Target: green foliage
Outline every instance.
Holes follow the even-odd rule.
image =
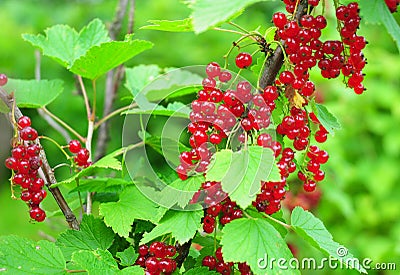
[[[106,225],[111,227],[116,233],[123,237],[128,237],[129,233],[131,230],[131,226],[135,219],[148,220],[156,224],[164,214],[166,209],[161,207],[141,193],[137,187],[132,186],[126,188],[120,195],[119,202],[114,202],[102,203],[100,206],[100,213],[104,218]]]
[[[179,32],[190,32],[194,30],[192,22],[192,18],[185,18],[187,19],[180,20],[176,20],[172,21],[168,20],[149,20],[148,22],[152,24],[153,25],[149,25],[141,27],[141,29],[158,30],[162,31]]]
[[[161,74],[161,69],[156,65],[139,65],[134,67],[125,69],[126,82],[125,85],[127,89],[131,91],[131,92],[134,97],[147,85],[157,77]]]
[[[171,233],[172,237],[181,244],[186,242],[193,238],[195,234],[200,227],[201,219],[203,215],[203,211],[182,211],[168,210],[155,228],[150,232],[144,234],[141,244],[146,243],[158,237],[162,236],[166,234]]]
[[[191,269],[184,273],[184,275],[213,275],[213,274],[217,275],[220,274],[214,271],[211,271],[207,268],[209,267],[199,267]]]
[[[115,192],[119,192],[123,190],[126,186],[134,184],[132,181],[127,181],[123,179],[119,178],[103,178],[97,177],[93,179],[83,179],[79,180],[79,185],[70,191],[70,193],[75,192],[96,192],[100,193]]]
[[[263,148],[259,146],[247,146],[249,147],[238,152],[234,152],[231,150],[222,150],[216,153],[207,171],[206,178],[209,181],[221,181],[223,190],[229,194],[231,199],[244,209],[248,207],[255,198],[261,187],[261,181],[276,181],[280,180],[279,170],[274,163],[273,151],[267,148]]]
[[[17,106],[23,108],[40,108],[45,106],[49,104],[62,94],[64,89],[63,85],[63,81],[59,80],[29,80],[9,79],[7,84],[5,87],[9,93],[14,93],[14,96],[16,99]]]
[[[134,247],[130,246],[122,252],[117,252],[116,255],[120,260],[120,264],[123,266],[130,266],[134,264],[139,254],[135,252],[135,251]]]
[[[334,242],[332,236],[327,230],[322,222],[311,213],[302,209],[301,207],[297,207],[292,211],[291,221],[292,227],[295,232],[302,237],[309,243],[320,250],[326,255],[334,258],[339,260],[343,264],[352,268],[354,268],[363,273],[367,274],[366,270],[360,265],[356,265],[352,260],[354,257],[347,249],[338,243]]]
[[[63,255],[60,249],[53,243],[48,241],[42,240],[37,243],[31,240],[16,236],[0,236],[0,270],[10,274],[65,274],[66,263]]]
[[[312,101],[311,106],[314,113],[322,125],[329,133],[334,134],[335,129],[336,130],[341,129],[341,126],[337,119],[324,105],[315,103],[316,102]]]
[[[398,50],[400,51],[400,26],[396,21],[393,15],[389,10],[384,0],[372,0],[367,3],[364,0],[359,3],[362,14],[366,19],[368,23],[375,24],[383,24],[397,45]]]
[[[88,50],[85,54],[75,61],[70,69],[70,71],[76,74],[89,79],[94,80],[123,63],[142,52],[153,47],[153,43],[142,40],[132,40],[132,36],[128,36],[124,41],[115,41],[103,43],[98,46],[94,46]]]
[[[255,274],[299,274],[298,270],[291,269],[288,265],[288,269],[280,269],[275,266],[268,266],[268,260],[272,258],[278,259],[282,258],[287,259],[293,257],[287,245],[280,235],[271,224],[264,219],[248,219],[244,218],[235,220],[226,225],[222,230],[223,234],[221,241],[223,257],[226,262],[247,262]],[[265,269],[261,268],[266,265]]]
[[[124,112],[124,114],[148,114],[155,115],[172,117],[189,118],[189,115],[191,110],[184,104],[180,102],[172,102],[174,103],[169,103],[166,107],[159,105],[155,106],[155,108],[150,110],[142,109],[144,108],[138,109],[132,109],[128,111]]]
[[[43,52],[43,54],[52,58],[67,68],[71,68],[76,60],[87,52],[91,48],[105,42],[110,40],[109,36],[104,24],[98,19],[94,19],[78,33],[76,30],[67,25],[56,25],[45,30],[45,35],[39,34],[40,35],[24,34],[22,37],[36,47],[40,48]]]
[[[106,250],[96,249],[98,250],[92,251],[82,250],[74,253],[72,256],[72,262],[78,267],[88,272],[88,274],[110,274],[110,275],[118,273],[119,271],[117,263],[110,252]]]
[[[240,15],[244,8],[252,4],[259,2],[265,1],[267,0],[221,0],[216,3],[212,0],[198,0],[193,3],[190,7],[192,10],[193,25],[196,33],[200,33],[205,31],[210,28],[221,24]]]
[[[56,243],[57,246],[60,247],[64,255],[68,259],[70,259],[74,251],[79,250],[92,250],[101,249],[105,250],[109,248],[112,244],[114,240],[114,235],[115,235],[111,229],[107,227],[101,219],[97,219],[90,215],[84,215],[80,227],[80,231],[69,229],[60,235]]]

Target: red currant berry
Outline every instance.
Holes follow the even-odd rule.
[[[0,86],[3,86],[7,84],[8,80],[7,76],[4,74],[0,74]]]
[[[210,78],[214,78],[220,75],[220,69],[221,69],[219,64],[215,62],[211,62],[213,63],[209,63],[206,67],[206,73]]]
[[[35,220],[39,222],[43,221],[45,219],[46,215],[45,213],[41,208],[37,207],[33,207],[30,211],[30,217]]]
[[[151,273],[149,274],[159,274],[160,272],[158,264],[159,262],[157,258],[155,257],[149,257],[145,262],[145,266],[147,271]]]
[[[287,21],[286,15],[284,13],[280,12],[277,12],[273,14],[273,18],[272,19],[274,24],[277,28],[281,29],[286,25]]]
[[[225,83],[226,82],[230,81],[232,77],[231,73],[227,71],[224,71],[220,73],[219,78],[220,81]]]
[[[164,258],[166,255],[166,247],[165,243],[161,242],[153,242],[149,247],[149,252],[153,255],[158,258]]]
[[[38,136],[38,135],[37,131],[33,128],[29,126],[24,128],[20,131],[20,135],[21,139],[25,140],[26,141],[30,141],[35,140]]]
[[[28,202],[31,198],[31,194],[30,192],[26,190],[26,191],[21,192],[20,199],[26,202]]]
[[[288,71],[285,71],[281,72],[281,73],[279,77],[280,82],[283,84],[292,84],[294,82],[295,78],[292,72]]]
[[[146,256],[148,253],[148,246],[144,244],[144,245],[139,246],[138,251],[140,256]]]
[[[82,148],[77,152],[76,159],[77,159],[79,163],[86,163],[88,161],[89,157],[89,152],[86,148]]]
[[[68,147],[71,153],[75,154],[79,152],[79,151],[82,147],[81,148],[81,143],[77,140],[71,140],[69,143],[69,147]]]
[[[33,145],[29,145],[26,149],[27,154],[32,157],[37,156],[39,156],[40,150],[41,149],[39,145],[35,144],[31,144]]]
[[[5,165],[8,169],[16,171],[17,169],[18,171],[19,165],[17,161],[14,157],[10,157],[5,160]]]
[[[21,129],[31,126],[31,120],[30,118],[26,116],[23,116],[18,119],[18,123],[17,123],[20,129]]]
[[[249,67],[252,63],[252,57],[249,53],[243,52],[238,54],[235,60],[236,66],[241,69],[243,69]]]
[[[216,266],[217,262],[215,258],[212,256],[205,256],[202,261],[202,265],[208,267],[210,271],[211,270],[214,270]]]

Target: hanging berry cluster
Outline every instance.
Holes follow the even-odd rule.
[[[146,274],[151,275],[157,275],[162,274],[167,275],[171,274],[176,270],[177,266],[175,261],[173,258],[176,254],[176,250],[175,246],[165,244],[164,242],[153,242],[150,246],[144,245],[140,245],[138,250],[139,256],[134,264],[145,268]]]
[[[68,145],[68,148],[71,153],[74,154],[74,160],[75,164],[81,167],[85,168],[91,165],[91,162],[89,161],[90,153],[88,149],[84,148],[82,148],[81,143],[77,140],[71,140]]]
[[[33,142],[38,136],[37,131],[31,127],[31,122],[30,118],[26,116],[22,116],[17,121],[18,136],[14,141],[13,147],[11,151],[11,157],[6,159],[5,164],[7,168],[13,171],[13,175],[11,180],[13,185],[17,185],[21,187],[21,192],[20,199],[26,202],[30,209],[30,217],[34,220],[40,222],[44,220],[46,216],[44,210],[40,208],[40,204],[46,196],[47,194],[43,188],[45,184],[44,180],[38,176],[38,171],[42,164],[39,154],[41,149],[40,146]]]

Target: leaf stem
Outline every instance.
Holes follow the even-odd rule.
[[[129,109],[134,108],[138,106],[136,103],[133,103],[133,104],[119,108],[120,109],[115,110],[102,118],[98,121],[95,123],[94,128],[95,130],[103,123],[109,119],[122,112]]]
[[[42,107],[41,110],[52,118],[66,129],[68,130],[77,137],[80,141],[84,143],[85,142],[85,138],[81,136],[81,135],[65,122],[61,119],[48,110],[46,107]]]
[[[87,115],[87,116],[90,121],[91,114],[91,110],[89,100],[87,94],[86,89],[84,85],[82,77],[79,75],[77,75],[78,81],[80,85],[81,89],[84,99]]]
[[[274,218],[271,216],[264,213],[262,213],[264,217],[265,217],[281,225],[287,229],[290,230],[292,230],[292,226],[285,223],[279,220]]]
[[[55,145],[56,145],[57,148],[60,149],[61,152],[65,155],[67,159],[70,159],[71,158],[67,153],[58,142],[51,138],[46,136],[40,136],[37,138],[47,140],[51,142]]]
[[[215,27],[214,26],[213,30],[225,32],[231,33],[238,34],[242,36],[246,36],[246,33],[243,33],[238,31],[226,29]]]

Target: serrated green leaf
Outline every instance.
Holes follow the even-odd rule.
[[[42,240],[37,243],[31,240],[16,236],[0,236],[0,272],[4,272],[6,274],[65,274],[66,262],[61,250],[53,243],[48,241]]]
[[[279,259],[282,258],[289,260],[293,257],[285,241],[270,223],[263,219],[251,219],[243,218],[241,219],[237,219],[225,225],[222,231],[223,235],[221,240],[223,257],[226,262],[247,262],[254,274],[258,274],[262,275],[267,274],[300,274],[298,270],[293,270],[289,265],[287,269],[280,269],[276,266],[270,266],[266,265],[271,258]]]
[[[39,34],[40,35],[24,34],[22,35],[23,39],[31,43],[32,45],[41,49],[44,55],[51,57],[65,67],[68,68],[73,64],[75,60],[85,53],[92,47],[100,44],[109,41],[108,33],[103,23],[98,19],[94,19],[78,33],[76,30],[66,25],[55,25],[45,30],[45,35]]]
[[[57,98],[63,91],[63,81],[58,79],[52,80],[28,80],[12,79],[8,79],[8,83],[4,86],[8,93],[12,93],[13,91],[16,100],[17,106],[23,108],[39,108],[43,107],[47,105]]]
[[[134,264],[138,256],[138,253],[136,253],[134,248],[131,246],[130,246],[122,252],[117,252],[116,255],[120,260],[120,265],[125,266],[130,266]]]
[[[60,235],[56,243],[58,247],[60,247],[64,255],[68,259],[70,259],[73,253],[78,250],[92,250],[101,249],[106,250],[112,245],[115,235],[111,229],[107,227],[101,219],[97,219],[90,215],[84,215],[81,223],[79,231],[75,230],[69,229],[62,233]]]
[[[187,19],[180,20],[176,20],[172,21],[168,20],[148,20],[148,23],[150,23],[153,25],[147,25],[140,28],[141,29],[158,30],[162,31],[175,32],[191,32],[195,29],[193,29],[192,18],[185,18]]]
[[[250,68],[250,69],[257,78],[260,73],[263,67],[264,62],[265,58],[265,57],[260,56],[262,57],[258,57],[255,63],[256,64],[253,64]]]
[[[194,268],[189,270],[184,273],[184,275],[210,275],[214,274],[217,275],[220,274],[214,271],[211,271],[207,268],[209,267],[196,267]]]
[[[184,104],[180,102],[174,102],[169,104],[168,103],[167,107],[160,105],[155,106],[155,108],[150,110],[142,109],[132,109],[125,112],[122,113],[124,114],[147,114],[172,117],[189,118],[189,115],[191,111],[189,107],[188,107]]]
[[[141,244],[147,243],[152,240],[160,236],[171,233],[172,237],[174,238],[181,244],[185,243],[194,236],[197,231],[200,227],[201,223],[201,219],[203,216],[203,211],[183,211],[169,210],[163,217],[159,222],[159,224],[150,232],[144,234],[142,239]]]
[[[140,192],[136,186],[128,186],[121,194],[118,202],[101,203],[99,211],[101,216],[103,216],[106,224],[111,227],[118,234],[123,237],[128,237],[129,233],[131,230],[131,226],[135,219],[146,220],[157,223],[166,211],[160,211],[159,206]]]
[[[207,181],[220,181],[222,184],[222,189],[229,194],[231,199],[237,203],[241,207],[245,209],[250,205],[255,198],[261,187],[261,181],[272,181],[279,180],[275,172],[271,173],[274,169],[274,155],[271,149],[258,146],[248,146],[248,148],[240,151],[234,152],[231,150],[222,150],[216,153],[209,165],[206,175]]]
[[[125,85],[127,89],[131,92],[134,97],[147,85],[157,77],[160,76],[161,68],[156,65],[139,65],[134,67],[125,69],[126,82]]]
[[[130,185],[135,184],[131,181],[127,181],[123,179],[119,178],[103,178],[95,177],[97,178],[89,179],[81,179],[79,182],[79,186],[78,186],[70,191],[70,193],[77,192],[95,192],[99,193],[118,192],[122,191],[127,185]]]
[[[112,255],[109,251],[98,249],[94,251],[90,251],[84,250],[75,252],[72,256],[72,260],[75,265],[87,271],[89,275],[91,274],[95,275],[100,274],[112,275],[118,273],[119,271],[117,263],[114,259]]]
[[[129,38],[124,41],[115,41],[103,43],[98,46],[91,47],[85,54],[75,61],[70,69],[70,71],[83,77],[94,80],[106,73],[110,70],[122,64],[140,53],[153,47],[153,43],[143,40],[132,40]]]
[[[160,200],[160,204],[170,208],[176,204],[178,204],[179,207],[184,208],[186,207],[196,191],[198,191],[205,179],[203,175],[193,176],[184,181],[178,178],[173,182],[164,188],[161,192]]]
[[[360,272],[367,274],[366,270],[362,266],[353,261],[351,261],[355,259],[353,255],[349,253],[347,249],[338,243],[334,241],[332,236],[325,227],[321,220],[317,218],[311,213],[307,211],[300,207],[296,207],[292,212],[291,219],[291,223],[293,230],[310,244],[318,249],[326,255],[335,258],[343,264],[359,271]]]
[[[222,0],[218,1],[210,0],[197,0],[191,5],[193,22],[195,33],[199,33],[203,32],[212,27],[220,24],[230,19],[233,19],[233,16],[237,15],[238,16],[243,9],[248,6],[255,3],[259,2],[268,1],[266,0]]]
[[[341,129],[341,126],[337,119],[324,105],[318,104],[313,101],[311,101],[311,106],[313,111],[322,125],[329,133],[334,134],[335,129],[336,130]]]
[[[120,275],[144,275],[145,273],[143,269],[139,266],[135,265],[137,266],[133,266],[127,267],[119,271],[121,272],[117,273]]]
[[[51,187],[54,188],[63,185],[71,183],[82,177],[87,176],[94,172],[97,169],[110,169],[119,171],[122,170],[122,166],[121,162],[117,159],[116,160],[116,156],[120,155],[126,148],[121,148],[105,156],[99,160],[88,167],[80,171],[71,177],[67,179],[52,185]]]
[[[398,49],[400,52],[400,27],[397,22],[393,15],[388,8],[384,0],[372,0],[368,1],[360,1],[359,4],[362,17],[366,19],[366,23],[377,24],[383,24],[396,43]]]

